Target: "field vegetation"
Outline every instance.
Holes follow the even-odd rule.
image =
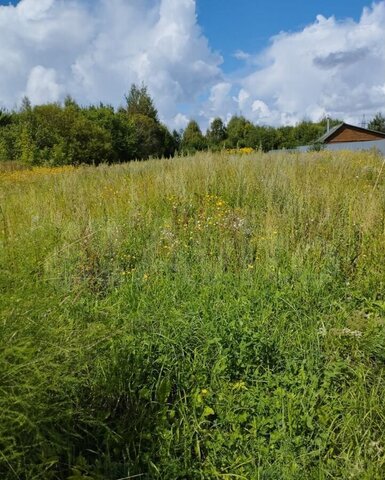
[[[9,480],[228,479],[384,479],[385,472],[385,175],[382,158],[374,153],[323,152],[303,154],[269,154],[201,153],[196,156],[113,165],[27,168],[14,162],[2,165],[0,175],[0,479]]]

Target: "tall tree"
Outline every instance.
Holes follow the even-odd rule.
[[[134,143],[132,146],[132,151],[134,154],[133,158],[138,159],[146,159],[150,157],[161,157],[163,153],[163,138],[164,138],[161,124],[157,122],[151,117],[141,114],[134,114],[129,117],[129,122],[132,127],[134,134]]]
[[[374,130],[376,131],[385,133],[385,117],[382,113],[378,112],[368,125],[369,130]]]
[[[189,152],[193,152],[197,151],[202,150],[206,147],[206,142],[204,137],[198,124],[195,120],[191,120],[188,124],[183,134],[182,141],[182,149]]]
[[[20,112],[31,112],[32,108],[32,105],[30,99],[26,96],[25,95],[22,99],[20,108]]]
[[[178,131],[175,128],[172,132],[173,141],[174,141],[175,150],[178,151],[179,151],[181,146],[183,134],[183,130],[182,129]]]
[[[15,127],[14,123],[15,113],[10,113],[0,108],[0,161],[7,161],[15,159],[15,147],[14,149],[15,137],[17,136]]]
[[[158,113],[155,107],[152,99],[148,93],[147,88],[143,83],[139,88],[135,83],[131,87],[129,94],[125,96],[126,102],[126,110],[129,116],[138,114],[146,116],[150,118],[156,122],[158,122]]]
[[[221,118],[217,117],[212,121],[208,130],[207,131],[206,136],[208,143],[211,147],[219,147],[223,141],[227,139],[227,130]]]
[[[80,108],[78,104],[75,100],[74,98],[69,95],[67,95],[64,100],[64,107],[67,108],[72,108],[76,110],[80,110]]]
[[[305,119],[304,119],[295,126],[294,133],[294,137],[297,145],[308,145],[314,142],[324,133],[324,129],[321,124],[317,124]]]
[[[230,120],[227,126],[228,140],[229,146],[235,148],[249,147],[247,138],[254,126],[250,121],[246,119],[242,116],[233,116]]]

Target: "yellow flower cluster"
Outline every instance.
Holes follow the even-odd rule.
[[[27,169],[23,169],[10,171],[0,172],[0,181],[5,181],[17,183],[22,182],[33,180],[37,179],[44,176],[61,174],[74,171],[75,167],[67,165],[69,166],[53,167],[34,167]]]
[[[234,149],[226,149],[226,153],[229,154],[235,154],[248,155],[253,153],[254,151],[255,150],[251,147],[242,147],[244,148]]]

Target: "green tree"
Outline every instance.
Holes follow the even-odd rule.
[[[278,130],[274,128],[269,126],[263,126],[261,129],[261,145],[264,152],[281,148],[281,145],[279,141],[279,136],[277,131]]]
[[[32,110],[32,105],[30,99],[26,96],[24,96],[21,101],[20,111],[21,113],[28,112],[30,113]]]
[[[14,121],[14,114],[0,108],[0,161],[6,161],[13,160],[14,150],[13,146],[15,138],[14,132],[15,130],[13,123]]]
[[[207,142],[210,147],[219,147],[226,140],[227,136],[227,130],[221,118],[217,117],[212,121],[208,130],[206,134]]]
[[[182,129],[178,131],[175,128],[172,133],[173,141],[174,141],[175,151],[179,151],[181,147],[183,134],[183,130]]]
[[[176,151],[179,149],[179,144],[178,140],[168,129],[165,125],[161,125],[160,127],[161,131],[163,147],[162,152],[162,156],[169,158],[174,156]]]
[[[288,149],[293,148],[297,146],[297,141],[295,137],[295,127],[291,126],[283,126],[276,129],[276,132],[277,148],[283,149],[282,148]]]
[[[30,129],[29,129],[27,124],[24,124],[21,129],[21,131],[17,141],[18,150],[20,151],[19,158],[20,161],[28,165],[35,165],[39,163],[37,158],[38,152],[33,140]]]
[[[130,142],[129,138],[132,137],[132,128],[129,124],[128,116],[124,110],[122,111],[115,112],[113,106],[100,103],[98,106],[92,105],[86,108],[82,109],[83,115],[95,125],[97,125],[109,134],[111,143],[112,151],[108,162],[124,162],[132,159],[129,154],[130,148]]]
[[[0,108],[0,128],[8,125],[11,124],[12,120],[12,114]]]
[[[158,113],[153,101],[147,91],[147,87],[143,85],[139,87],[133,84],[128,95],[125,96],[126,102],[126,107],[125,111],[129,125],[128,129],[130,133],[129,137],[125,137],[130,142],[127,146],[130,150],[129,157],[137,159],[145,159],[151,157],[172,156],[177,148],[175,140],[165,125],[161,124],[158,118]],[[117,113],[122,114],[122,109]]]
[[[113,149],[115,158],[115,161],[122,162],[126,162],[137,158],[137,147],[138,139],[135,130],[135,124],[131,122],[125,110],[120,109],[113,117],[110,129],[112,138]]]
[[[344,122],[340,119],[332,118],[329,116],[325,116],[317,123],[323,128],[323,132],[321,133],[325,133],[328,123],[330,128],[331,128],[340,124]]]
[[[254,127],[250,121],[245,119],[245,117],[241,116],[233,116],[230,120],[227,126],[228,142],[227,141],[228,146],[232,148],[236,148],[249,147],[248,140],[247,138],[251,131]]]
[[[61,105],[57,104],[48,104],[35,107],[33,112],[37,127],[34,132],[33,139],[37,152],[37,158],[36,163],[40,164],[45,163],[62,164],[66,163],[64,147],[60,149],[57,145],[63,146],[65,140],[71,127],[66,120],[66,115]],[[55,149],[55,159],[52,159],[52,153]]]
[[[324,129],[321,124],[314,123],[307,120],[304,120],[298,123],[294,129],[294,135],[296,146],[313,144],[324,133]]]
[[[18,115],[17,136],[15,143],[15,151],[17,152],[16,156],[21,162],[33,165],[39,163],[38,156],[38,151],[34,142],[35,132],[36,134],[37,125],[33,107],[28,97],[23,97]]]
[[[378,112],[375,116],[369,123],[368,125],[368,129],[376,131],[385,133],[385,117],[382,113]]]
[[[75,104],[67,104],[63,107],[58,103],[35,106],[31,113],[35,127],[33,130],[26,128],[29,124],[23,121],[22,134],[20,138],[22,145],[21,159],[31,158],[32,153],[35,164],[49,163],[54,164],[95,164],[112,161],[112,144],[110,131],[86,116],[86,110],[82,109]]]
[[[112,155],[112,144],[111,135],[109,131],[94,123],[88,119],[81,113],[70,112],[70,114],[67,113],[66,121],[69,123],[68,133],[64,139],[65,143],[66,152],[68,156],[69,163],[77,165],[80,164],[92,164],[97,165],[106,162],[110,162]]]
[[[141,114],[134,114],[129,117],[129,121],[133,129],[135,141],[132,150],[135,159],[147,159],[150,157],[158,157],[163,155],[164,143],[163,144],[164,136],[164,130],[162,129],[162,125],[151,117]]]
[[[69,95],[67,95],[64,100],[64,108],[72,108],[79,111],[81,109],[75,100],[74,98]]]
[[[137,114],[146,116],[150,118],[156,122],[158,122],[158,113],[155,107],[152,99],[148,93],[146,86],[142,84],[139,88],[135,83],[131,87],[129,94],[125,96],[126,102],[126,111],[128,115],[135,115]]]
[[[183,134],[182,141],[182,150],[193,153],[197,151],[202,150],[206,147],[206,142],[204,137],[198,124],[195,120],[190,120]]]

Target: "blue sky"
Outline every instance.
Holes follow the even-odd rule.
[[[298,1],[278,0],[271,2],[255,0],[74,0],[23,0],[15,2],[0,0],[0,71],[0,107],[13,108],[20,104],[21,98],[26,94],[34,104],[61,100],[69,93],[84,105],[101,101],[119,106],[131,83],[145,83],[154,99],[163,121],[173,128],[184,127],[190,118],[196,118],[204,128],[216,115],[227,121],[232,115],[241,113],[257,124],[294,124],[304,118],[316,120],[328,115],[358,124],[365,113],[367,118],[385,109],[385,0],[368,1],[362,0],[304,0]]]
[[[228,72],[239,66],[239,62],[233,57],[233,53],[238,50],[255,53],[267,46],[270,38],[282,31],[294,31],[301,30],[307,25],[313,22],[319,13],[326,17],[334,16],[340,20],[351,18],[358,20],[365,6],[370,5],[369,1],[361,0],[299,0],[295,1],[283,0],[266,1],[256,0],[197,0],[197,11],[199,22],[212,47],[222,53],[225,61],[224,69]]]

